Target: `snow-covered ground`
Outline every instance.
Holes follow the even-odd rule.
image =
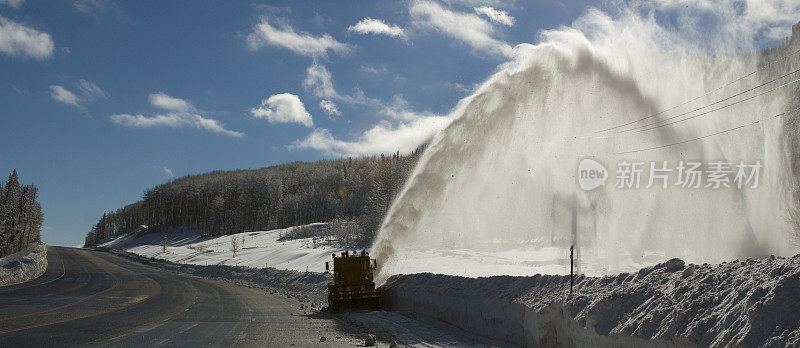
[[[800,255],[791,258],[773,257],[765,259],[729,262],[717,265],[685,265],[680,260],[652,265],[664,255],[641,255],[641,269],[636,262],[625,266],[628,272],[605,276],[590,276],[609,272],[600,263],[584,262],[582,274],[576,277],[574,295],[569,294],[569,255],[559,248],[536,249],[522,246],[508,250],[484,253],[471,250],[427,250],[396,255],[406,273],[390,277],[384,287],[383,305],[398,312],[350,312],[343,316],[346,320],[382,330],[406,344],[422,346],[487,344],[479,339],[465,337],[463,332],[472,332],[499,342],[535,346],[771,346],[800,345]],[[343,250],[325,243],[321,237],[279,241],[280,235],[290,230],[239,233],[232,238],[244,238],[244,248],[233,257],[230,236],[209,238],[190,233],[171,234],[166,253],[161,249],[161,234],[128,235],[106,241],[99,246],[118,250],[123,247],[140,261],[201,276],[255,284],[301,298],[319,311],[325,306],[327,275],[321,273],[331,254]],[[424,316],[435,318],[452,326],[423,321]]]
[[[42,275],[46,270],[48,264],[47,259],[46,245],[39,243],[31,245],[28,249],[0,258],[0,286],[5,286],[28,281],[35,279]]]
[[[124,247],[125,251],[145,256],[183,264],[244,266],[256,268],[273,267],[271,268],[315,272],[325,272],[325,261],[331,261],[331,253],[338,253],[346,249],[333,246],[323,238],[307,238],[279,241],[281,235],[296,227],[266,231],[248,232],[213,238],[205,237],[192,232],[167,233],[168,243],[165,253],[161,245],[162,235],[158,233],[143,234],[139,236],[132,234],[116,237],[102,242],[97,246],[119,250]],[[232,237],[244,243],[234,257],[232,249]],[[324,224],[312,224],[306,226],[317,227]]]
[[[568,248],[550,247],[539,247],[531,245],[520,245],[515,247],[492,250],[440,249],[406,250],[394,254],[388,273],[393,274],[408,274],[430,272],[441,274],[471,277],[480,277],[498,275],[531,276],[538,274],[546,274],[563,275],[570,274],[570,261]],[[636,271],[641,268],[653,265],[666,260],[664,253],[648,252],[643,254],[639,260],[627,260],[610,266],[606,261],[592,255],[584,255],[579,265],[576,259],[576,269],[579,269],[581,274],[596,276]]]
[[[773,257],[764,259],[728,262],[716,265],[686,265],[677,259],[629,273],[603,277],[576,276],[573,295],[569,294],[569,276],[541,275],[524,277],[506,276],[471,278],[428,273],[391,276],[384,286],[384,306],[389,309],[414,311],[452,324],[463,329],[496,339],[527,346],[564,346],[625,347],[654,346],[771,347],[800,347],[800,254],[791,258]]]
[[[167,233],[168,245],[165,253],[161,245],[162,235],[158,233],[132,234],[112,238],[102,242],[97,246],[120,250],[123,246],[126,252],[183,264],[244,266],[256,268],[271,268],[315,272],[324,272],[325,262],[331,260],[331,253],[339,253],[346,250],[326,242],[325,238],[304,238],[280,241],[280,236],[297,227],[276,230],[248,232],[214,238],[204,237],[195,232]],[[502,275],[530,276],[537,274],[569,274],[569,251],[563,248],[551,247],[542,248],[529,245],[519,245],[514,247],[483,251],[459,249],[443,249],[409,250],[396,254],[391,264],[386,267],[389,276],[396,273],[408,274],[428,272],[471,277]],[[629,261],[623,265],[616,264],[611,272],[604,262],[586,254],[579,266],[582,274],[597,276],[618,273],[622,271],[630,272],[664,261],[664,255],[649,253],[636,262]],[[239,251],[233,256],[231,238],[244,241]],[[319,223],[305,226],[320,228],[325,225]]]

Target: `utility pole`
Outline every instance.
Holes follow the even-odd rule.
[[[573,292],[574,279],[573,264],[573,257],[574,245],[571,245],[570,250],[570,297],[572,296]]]
[[[577,209],[574,205],[572,208],[572,244],[570,248],[570,298],[573,292],[574,278],[574,246],[578,243],[577,226]]]

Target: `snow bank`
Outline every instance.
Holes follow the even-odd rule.
[[[439,319],[469,331],[506,342],[531,346],[642,346],[645,342],[649,346],[800,346],[800,259],[798,255],[792,258],[771,257],[766,259],[729,262],[716,265],[684,265],[679,261],[666,262],[631,273],[602,277],[577,276],[573,296],[569,297],[569,276],[539,275],[530,277],[502,276],[471,278],[424,273],[392,276],[384,286],[383,306],[388,309],[412,311]]]
[[[46,245],[37,242],[28,249],[0,258],[0,286],[5,286],[32,280],[40,276],[46,271],[48,263],[47,258]]]
[[[147,257],[161,259],[182,264],[244,266],[256,268],[271,267],[277,269],[316,272],[324,272],[325,262],[331,260],[331,254],[347,250],[333,245],[322,238],[304,238],[280,241],[280,236],[299,226],[267,231],[246,232],[218,237],[205,237],[196,232],[186,231],[165,234],[169,241],[165,253],[161,245],[162,233],[134,233],[102,241],[98,247],[120,250],[124,247],[125,251]],[[230,238],[244,241],[234,257]],[[305,226],[315,227],[325,225],[318,223]]]

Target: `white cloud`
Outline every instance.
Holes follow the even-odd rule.
[[[107,94],[96,84],[92,82],[85,80],[80,80],[78,84],[78,89],[84,97],[89,99],[97,97],[107,97]]]
[[[186,112],[193,111],[194,107],[190,103],[185,100],[169,96],[162,92],[150,94],[148,98],[151,105],[158,108],[170,111],[182,112]]]
[[[351,104],[368,105],[380,105],[379,101],[375,99],[366,97],[361,90],[357,90],[351,95],[344,95],[337,92],[333,85],[333,80],[330,71],[324,66],[315,61],[307,70],[306,77],[303,82],[304,89],[312,91],[316,97],[330,100],[334,100]]]
[[[153,116],[144,116],[140,114],[135,115],[127,114],[116,114],[109,116],[112,122],[120,125],[139,128],[158,127],[164,126],[168,127],[177,128],[184,126],[191,126],[196,128],[227,135],[235,137],[243,137],[243,133],[226,129],[219,121],[200,115],[198,110],[189,102],[185,100],[169,96],[163,93],[155,93],[149,95],[150,104],[154,107],[166,110],[167,114],[157,114]]]
[[[361,34],[381,34],[405,39],[406,35],[404,31],[401,27],[394,25],[390,25],[379,19],[368,18],[363,19],[356,24],[347,28],[348,31],[355,32]]]
[[[54,49],[54,45],[50,35],[47,33],[36,30],[0,16],[0,52],[4,53],[10,56],[25,56],[40,59],[45,59],[51,56]]]
[[[246,39],[249,46],[254,51],[259,49],[265,45],[277,46],[286,48],[299,55],[316,57],[317,56],[325,56],[328,51],[336,53],[347,53],[350,49],[350,45],[338,41],[328,34],[324,34],[321,36],[313,36],[307,33],[296,33],[291,26],[285,25],[280,29],[272,26],[266,18],[253,28],[253,32],[248,35]]]
[[[55,100],[73,106],[80,107],[81,99],[73,93],[66,89],[62,86],[56,85],[51,85],[49,95]]]
[[[14,8],[20,8],[24,2],[26,0],[0,0],[0,5],[5,5]]]
[[[110,16],[118,20],[126,22],[131,22],[131,19],[118,3],[114,0],[77,0],[73,2],[73,7],[78,11],[86,15],[93,16],[97,18],[108,16]]]
[[[307,112],[304,105],[298,96],[288,93],[283,93],[270,96],[268,99],[263,100],[259,107],[250,110],[254,118],[265,118],[271,123],[298,123],[309,127],[313,127],[313,123],[311,115]]]
[[[76,94],[62,86],[58,85],[51,85],[49,93],[52,99],[70,105],[83,109],[83,103],[98,97],[106,97],[106,93],[95,84],[95,83],[84,80],[80,80],[77,86],[78,93]]]
[[[391,104],[382,108],[378,113],[388,118],[365,131],[354,140],[350,141],[335,138],[328,129],[316,129],[304,139],[295,141],[290,147],[296,149],[313,149],[331,156],[356,156],[396,152],[394,151],[409,152],[415,149],[443,129],[451,122],[451,118],[427,112],[419,113],[412,111],[406,101],[400,96],[395,96]]]
[[[106,12],[110,11],[115,5],[112,1],[108,0],[76,0],[73,4],[74,8],[80,12],[87,14],[99,13]]]
[[[332,116],[337,116],[341,115],[341,113],[336,104],[328,100],[321,100],[319,106],[327,115]]]
[[[498,10],[488,6],[483,6],[474,8],[476,13],[484,15],[494,22],[502,24],[508,26],[513,26],[514,24],[515,18],[507,14],[507,12],[500,10]]]
[[[308,67],[306,77],[303,82],[304,87],[313,91],[316,96],[322,98],[337,99],[341,99],[341,95],[338,94],[333,85],[331,73],[327,69],[326,67],[319,64],[316,61]]]
[[[417,119],[413,121],[394,124],[387,121],[383,121],[366,131],[353,141],[348,141],[337,139],[326,129],[316,129],[303,140],[299,140],[292,144],[289,148],[302,149],[312,149],[323,152],[332,156],[356,156],[396,152],[394,151],[409,152],[415,149],[445,127],[449,122],[449,118],[442,116],[432,116]]]
[[[174,174],[172,170],[165,166],[163,166],[164,173],[171,178],[174,178]]]
[[[150,117],[146,117],[140,114],[135,115],[125,114],[115,114],[110,116],[110,119],[115,123],[126,126],[143,128],[146,127],[152,127],[163,126],[178,127],[188,122],[177,114],[157,115]]]
[[[508,56],[512,55],[514,49],[509,44],[493,37],[495,33],[494,27],[490,23],[474,14],[457,12],[447,9],[437,3],[426,1],[416,1],[411,6],[409,10],[412,20],[412,24],[418,27],[434,29],[463,42],[477,51]]]

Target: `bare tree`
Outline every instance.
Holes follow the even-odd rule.
[[[241,249],[241,245],[243,241],[243,239],[238,239],[235,235],[231,235],[231,249],[234,258],[236,257],[236,253]]]
[[[162,234],[161,244],[160,244],[162,248],[162,253],[166,253],[167,250],[168,240],[165,234]]]
[[[391,202],[400,190],[422,152],[422,148],[406,155],[396,154],[320,161],[311,163],[295,162],[254,170],[217,171],[179,178],[147,190],[142,200],[103,215],[86,237],[86,246],[92,246],[105,238],[130,233],[143,224],[153,231],[172,233],[177,230],[194,230],[210,236],[217,236],[303,225],[319,222],[330,222],[337,218],[357,222],[361,228],[346,225],[341,236],[354,243],[370,243]],[[0,222],[9,225],[8,219]]]

